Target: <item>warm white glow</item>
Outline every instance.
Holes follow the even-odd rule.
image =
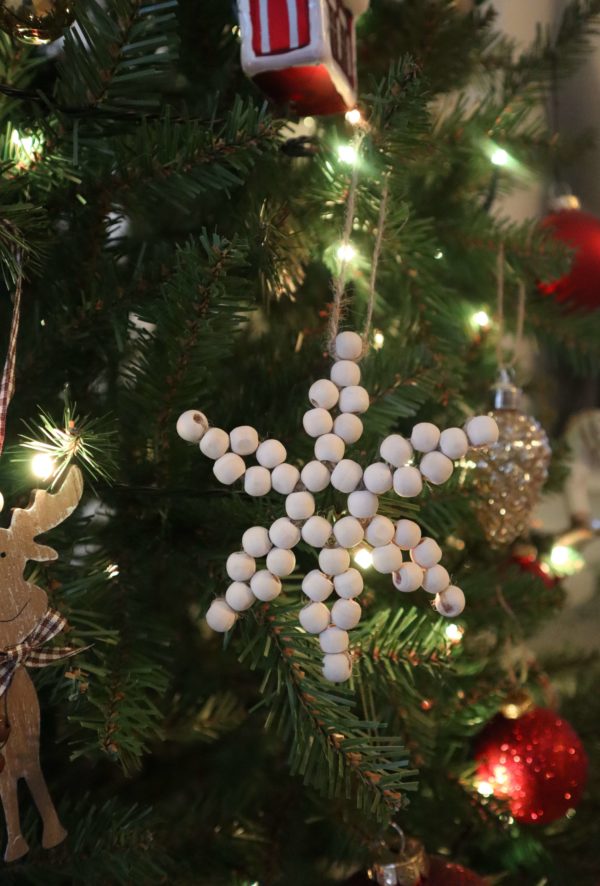
[[[361,569],[366,569],[371,567],[373,561],[371,552],[368,548],[364,547],[359,547],[356,551],[353,556],[354,560]]]
[[[451,642],[456,643],[460,642],[464,633],[464,628],[456,623],[449,623],[445,629],[445,635],[447,639]]]
[[[380,331],[378,330],[374,332],[373,341],[373,346],[375,350],[379,350],[383,347],[385,340],[385,335]]]
[[[48,479],[53,473],[55,469],[55,460],[49,453],[36,453],[31,460],[31,472],[38,478],[44,480]]]
[[[350,262],[354,259],[356,255],[356,251],[351,244],[343,244],[339,246],[337,252],[337,256],[340,261],[346,262]]]
[[[444,254],[442,250],[440,249],[438,249],[434,255],[434,259],[439,260],[441,260],[443,258]]]
[[[476,783],[476,789],[480,795],[487,798],[493,795],[494,791],[492,785],[487,781],[483,780]]]
[[[486,311],[481,310],[472,315],[472,319],[473,323],[481,328],[485,328],[489,327],[490,323],[490,318]]]
[[[4,499],[2,494],[0,492],[0,511],[3,509],[4,505]]]
[[[339,144],[337,150],[338,158],[340,161],[349,165],[355,165],[358,158],[357,150],[350,144]]]
[[[119,568],[118,564],[112,564],[108,565],[105,570],[111,580],[115,578],[119,575]]]
[[[557,545],[552,548],[550,558],[552,566],[558,568],[565,566],[569,561],[571,557],[571,549],[565,546]]]
[[[34,159],[36,154],[40,152],[42,145],[41,139],[35,135],[22,135],[17,129],[13,129],[11,133],[10,139],[13,146],[13,155],[16,160],[18,165],[22,167],[29,166]]]
[[[350,124],[354,126],[359,125],[362,119],[362,114],[358,108],[354,108],[346,112],[345,117],[346,121]]]
[[[492,154],[490,159],[493,164],[501,167],[506,165],[510,159],[509,155],[505,149],[501,148],[497,148]]]

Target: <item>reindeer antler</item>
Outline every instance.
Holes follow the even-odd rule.
[[[42,561],[57,558],[57,553],[50,547],[37,544],[32,540],[40,534],[49,530],[63,522],[73,511],[80,501],[83,490],[83,477],[78,467],[71,466],[59,490],[55,494],[44,490],[35,490],[31,503],[26,509],[14,508],[11,524],[11,533],[19,538],[20,543],[24,545],[27,558]]]

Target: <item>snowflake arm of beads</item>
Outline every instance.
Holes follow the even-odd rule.
[[[348,330],[337,335],[330,378],[315,381],[309,389],[310,408],[303,417],[304,430],[314,441],[314,459],[300,469],[286,461],[286,448],[276,439],[261,440],[252,426],[238,426],[229,433],[209,425],[204,414],[190,409],[178,419],[177,431],[184,440],[198,443],[203,454],[214,460],[213,475],[226,486],[243,478],[245,493],[260,497],[274,490],[285,497],[285,515],[275,520],[269,529],[254,525],[242,535],[242,550],[229,555],[225,570],[232,581],[224,596],[213,600],[205,618],[212,629],[223,632],[232,628],[239,613],[249,609],[256,600],[271,601],[282,592],[282,580],[293,572],[296,562],[293,548],[302,540],[319,551],[318,566],[304,577],[302,588],[308,600],[298,616],[305,632],[319,635],[325,677],[336,683],[350,678],[349,632],[360,621],[361,609],[357,599],[364,587],[361,573],[351,566],[350,551],[366,541],[372,548],[372,566],[380,573],[391,574],[394,585],[400,592],[413,592],[420,588],[433,595],[436,611],[449,618],[461,613],[466,603],[462,589],[452,584],[447,569],[440,563],[442,552],[435,539],[423,537],[418,523],[404,518],[395,523],[379,513],[379,496],[393,490],[399,497],[414,498],[421,493],[424,479],[437,486],[447,481],[454,470],[454,461],[463,458],[470,446],[486,446],[498,440],[498,428],[493,418],[483,415],[472,417],[463,428],[450,428],[441,432],[434,424],[423,422],[414,426],[409,440],[396,433],[385,438],[380,447],[380,460],[363,469],[356,461],[345,457],[347,447],[359,441],[364,427],[360,416],[369,409],[369,394],[362,385],[359,363],[364,348],[359,334]],[[332,524],[317,513],[315,495],[330,485],[347,496],[345,515]],[[247,467],[245,459],[254,455],[257,464]],[[333,594],[337,598],[330,609],[325,603]]]

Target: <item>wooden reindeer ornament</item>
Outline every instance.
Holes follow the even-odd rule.
[[[14,861],[26,854],[29,847],[21,832],[18,803],[17,786],[19,779],[25,778],[43,822],[42,846],[49,849],[59,844],[68,835],[61,824],[47,787],[39,762],[40,726],[40,710],[36,690],[25,668],[42,667],[55,661],[75,654],[82,649],[47,647],[43,646],[66,626],[66,621],[59,613],[49,609],[46,591],[23,579],[23,571],[28,560],[45,561],[57,559],[56,550],[33,541],[37,536],[63,522],[76,508],[83,492],[83,479],[79,469],[72,465],[57,493],[35,490],[29,507],[14,509],[9,529],[0,529],[0,765],[0,795],[6,820],[7,840],[4,861]]]

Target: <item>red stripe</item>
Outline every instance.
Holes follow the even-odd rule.
[[[260,10],[260,0],[250,0],[250,15],[252,27],[252,43],[253,51],[257,56],[279,54],[287,52],[296,47],[290,47],[290,26],[287,0],[268,0],[268,22],[261,21]],[[292,0],[296,6],[298,26],[298,46],[306,46],[310,41],[310,23],[309,0]],[[268,41],[263,38],[264,34],[268,34]]]

